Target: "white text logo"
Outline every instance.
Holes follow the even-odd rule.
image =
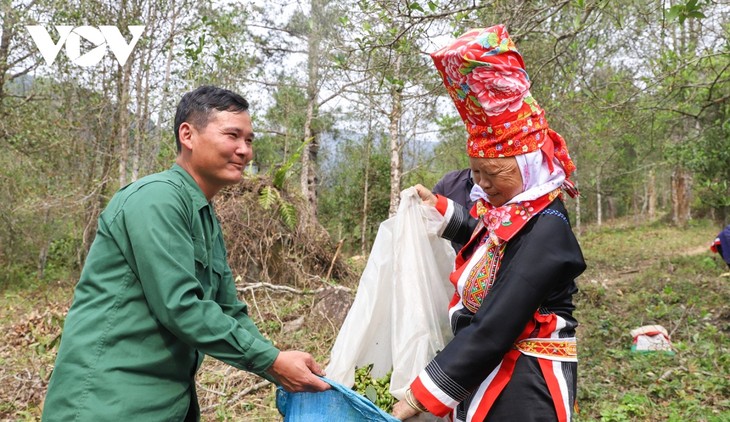
[[[61,48],[65,45],[66,55],[71,62],[79,66],[86,67],[93,66],[99,63],[106,53],[107,45],[120,65],[124,65],[143,32],[146,26],[128,26],[129,31],[132,35],[132,41],[128,44],[116,26],[101,26],[97,27],[87,26],[72,27],[60,25],[55,27],[59,35],[59,40],[55,44],[48,32],[43,26],[26,26],[26,27],[48,66],[53,64]],[[82,38],[93,44],[94,48],[81,55],[81,42]]]

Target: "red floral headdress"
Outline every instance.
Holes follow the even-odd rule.
[[[489,28],[469,30],[450,45],[430,54],[457,109],[468,130],[467,154],[471,157],[483,158],[516,156],[540,149],[546,154],[551,171],[554,157],[559,160],[568,178],[575,168],[568,152],[566,143],[561,136],[549,128],[544,112],[531,95],[529,77],[524,68],[524,61],[503,25],[497,25]]]

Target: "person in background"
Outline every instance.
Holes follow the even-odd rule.
[[[710,247],[711,251],[718,253],[730,268],[730,225],[728,225],[719,233],[715,239]]]
[[[252,158],[254,135],[246,99],[233,92],[212,86],[203,86],[183,96],[177,108],[174,129],[178,154],[175,163],[169,170],[145,177],[119,190],[99,217],[97,232],[75,290],[74,299],[66,318],[61,343],[45,400],[42,421],[198,421],[200,416],[195,387],[195,374],[206,354],[239,369],[255,373],[292,391],[322,391],[330,387],[316,375],[323,373],[310,354],[298,351],[280,351],[261,334],[249,316],[246,305],[239,300],[227,258],[222,232],[211,201],[223,187],[240,182],[243,170]]]
[[[471,210],[475,201],[471,196],[472,189],[474,186],[471,169],[466,168],[461,170],[456,170],[446,173],[436,184],[433,188],[432,192],[446,197],[463,206],[467,210]],[[463,243],[451,242],[453,248],[456,253],[463,247]]]
[[[443,216],[442,237],[466,239],[465,244],[456,257],[454,270],[450,276],[455,291],[448,310],[454,337],[419,374],[406,391],[405,398],[394,406],[393,415],[404,421],[422,411],[442,417],[450,414],[452,421],[571,421],[576,396],[577,360],[573,296],[577,291],[575,280],[586,268],[581,249],[572,231],[562,197],[564,188],[571,195],[578,194],[568,178],[575,169],[563,138],[550,128],[543,111],[529,92],[530,85],[522,58],[503,25],[493,27],[468,31],[452,44],[431,55],[468,131],[467,150],[475,184],[483,190],[473,209],[477,218],[469,218],[466,210],[447,197],[434,194],[419,184],[416,188],[424,204],[431,204]]]

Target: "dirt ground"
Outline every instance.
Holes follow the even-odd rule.
[[[0,346],[0,421],[39,420],[43,399],[54,361],[63,321],[71,301],[74,281],[56,281],[31,289],[2,291],[0,314],[0,329],[3,333],[3,340]],[[286,290],[277,290],[261,285],[257,287],[242,281],[240,285],[244,299],[250,305],[252,316],[264,332],[282,349],[294,348],[310,352],[324,365],[346,310],[354,295],[355,282],[336,291],[324,289],[331,284],[312,276],[308,282]],[[258,377],[238,370],[209,358],[205,362],[197,380],[200,401],[204,420],[251,420],[272,421],[280,418],[275,408],[275,387]],[[620,268],[595,268],[585,276],[588,282],[591,277],[602,283],[612,283],[635,275],[652,263],[638,260],[633,265]],[[708,241],[699,237],[677,247],[683,255],[695,255],[708,254]],[[321,303],[329,303],[323,309]]]

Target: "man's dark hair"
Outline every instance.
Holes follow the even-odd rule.
[[[185,94],[178,105],[176,112],[174,124],[174,129],[177,152],[181,152],[181,145],[179,135],[179,129],[182,123],[187,122],[194,126],[197,129],[201,130],[205,128],[209,121],[211,113],[215,110],[219,111],[244,112],[248,110],[249,104],[243,97],[229,90],[213,86],[202,86],[194,90]]]

